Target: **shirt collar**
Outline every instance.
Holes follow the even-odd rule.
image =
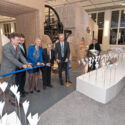
[[[18,47],[14,45],[13,46],[15,50],[16,48]]]
[[[64,44],[64,41],[59,43],[62,44],[60,45]]]

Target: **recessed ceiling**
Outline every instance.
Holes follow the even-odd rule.
[[[125,0],[49,0],[45,0],[45,3],[50,5],[54,7],[55,7],[68,4],[75,3],[76,3],[81,6],[86,10],[88,11],[97,10],[103,9],[114,8],[121,8],[125,7],[125,6],[123,6],[120,4],[124,1],[125,1]]]

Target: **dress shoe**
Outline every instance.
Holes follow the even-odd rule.
[[[69,76],[67,79],[67,83],[68,82],[72,84],[72,81],[71,83]]]
[[[22,98],[25,98],[26,96],[23,92],[21,95]]]
[[[23,93],[26,95],[29,93],[25,91]]]
[[[33,94],[33,91],[30,91],[31,94]]]
[[[40,90],[36,90],[36,92],[40,93]]]
[[[34,90],[39,93],[40,92],[39,88],[38,91],[35,86],[34,89]]]
[[[47,87],[53,88],[54,87],[50,84],[51,85],[47,85]]]
[[[69,80],[65,81],[67,84],[67,82],[71,84],[73,83]]]

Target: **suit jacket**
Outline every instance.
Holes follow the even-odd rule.
[[[46,48],[42,50],[44,51],[42,53],[43,57],[43,60],[44,64],[51,63],[51,66],[55,65],[54,64],[55,57],[55,53],[54,50],[51,50],[51,59],[49,61],[49,55],[47,53],[47,48]]]
[[[69,43],[66,41],[64,41],[64,59],[68,58],[69,60],[70,56],[70,50]],[[61,50],[61,46],[59,41],[57,44],[56,42],[55,51],[55,55],[56,59],[61,59],[62,57]]]
[[[95,45],[95,49],[99,51],[100,53],[101,49],[101,48],[99,44],[97,42]],[[89,47],[89,50],[93,49],[93,45],[92,43]]]
[[[25,58],[22,54],[20,49],[18,45],[17,48],[18,52],[16,55],[16,52],[11,42],[7,43],[4,47],[3,45],[2,51],[2,55],[1,70],[2,75],[3,74],[11,72],[16,70],[16,67],[23,68],[21,67],[25,64],[29,64],[28,63]],[[22,62],[19,61],[20,59],[21,61]]]
[[[32,65],[36,64],[35,65],[39,62],[43,63],[42,50],[42,49],[43,48],[39,47],[40,56],[38,61],[35,59],[34,58],[33,53],[34,55],[35,48],[34,44],[33,46],[30,46],[28,50],[28,57],[27,58],[28,62],[34,64]]]
[[[22,54],[25,58],[27,58],[27,51],[26,51],[26,47],[25,44],[22,44],[23,47],[24,49],[24,51],[20,48]],[[16,70],[20,70],[20,68],[19,67],[16,68]],[[20,62],[23,62],[19,59]],[[25,52],[24,51],[25,51]]]

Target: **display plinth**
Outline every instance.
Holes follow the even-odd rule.
[[[125,60],[121,61],[123,62],[120,61],[116,69],[114,65],[111,70],[110,68],[105,71],[103,70],[105,69],[101,68],[96,71],[96,70],[89,73],[84,74],[78,77],[77,78],[76,86],[76,90],[95,100],[104,104],[108,103],[110,101],[118,95],[118,94],[125,85],[125,77],[124,79],[125,73],[124,67],[125,65]]]
[[[5,125],[22,125],[15,111],[10,114],[9,115],[5,114],[2,118],[1,120],[0,118],[0,125],[2,124]]]

